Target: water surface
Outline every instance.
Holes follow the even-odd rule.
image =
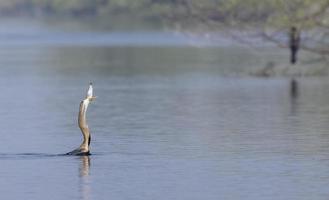
[[[7,44],[0,51],[1,130],[0,161],[0,192],[3,199],[187,199],[214,199],[328,199],[329,151],[329,81],[325,78],[300,78],[298,95],[291,96],[288,78],[272,78],[268,79],[235,75],[244,73],[246,69],[263,62],[261,58],[243,49],[225,48],[206,48],[166,46],[108,45],[38,45],[26,43],[22,45]],[[89,81],[93,81],[97,100],[91,103],[88,112],[88,121],[92,135],[92,156],[86,157],[58,156],[80,145],[81,137],[77,124],[77,115],[79,103],[84,96]],[[283,52],[268,52],[272,59],[282,59]]]

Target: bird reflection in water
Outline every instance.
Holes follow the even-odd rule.
[[[79,199],[86,200],[90,200],[91,198],[90,178],[89,175],[90,161],[90,157],[88,156],[80,156],[79,158],[81,162],[80,163],[79,172],[79,176],[80,192],[81,198]]]
[[[80,169],[79,167],[80,177],[90,176],[89,175],[90,159],[90,157],[88,156],[80,156],[81,162]]]
[[[298,104],[299,90],[299,86],[297,81],[294,77],[292,80],[291,78],[290,85],[290,103],[291,107],[290,112],[292,116],[295,116],[297,111]]]
[[[296,99],[298,97],[299,87],[298,89],[298,84],[297,80],[293,78],[290,83],[290,93],[292,98]]]

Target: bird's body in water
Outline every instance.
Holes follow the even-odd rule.
[[[93,90],[92,83],[90,83],[87,93],[87,95],[85,99],[81,101],[79,109],[78,121],[78,125],[82,133],[83,137],[83,141],[81,145],[76,149],[72,151],[67,153],[66,155],[90,155],[90,147],[91,137],[90,133],[89,128],[86,121],[86,113],[89,103],[95,99],[97,97],[93,96]]]

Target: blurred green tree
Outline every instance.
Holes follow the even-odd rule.
[[[184,12],[173,10],[173,12],[169,17],[180,29],[184,29],[210,31],[225,30],[234,38],[247,43],[250,37],[261,37],[276,44],[281,47],[288,47],[288,33],[292,26],[302,33],[301,49],[309,51],[328,57],[329,55],[329,0],[291,0],[287,1],[283,0],[209,0],[202,1],[194,0],[181,0],[177,3],[184,7]]]

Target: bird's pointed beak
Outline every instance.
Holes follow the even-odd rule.
[[[93,97],[88,97],[89,100],[92,101],[96,99],[98,97],[96,96],[91,96]]]

